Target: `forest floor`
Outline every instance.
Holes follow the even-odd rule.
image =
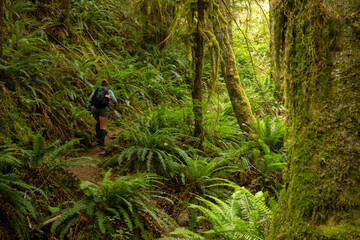
[[[103,169],[96,166],[84,166],[78,165],[80,166],[72,166],[67,170],[71,173],[77,178],[81,181],[88,181],[96,183],[101,181],[103,177],[101,173]],[[95,143],[93,143],[95,144],[80,156],[85,157],[90,157],[96,159],[100,162],[104,160],[105,150],[103,150],[100,146]],[[108,132],[108,133],[105,138],[105,144],[108,145],[112,143],[114,143],[113,142],[120,131],[119,130],[115,130],[115,131]]]

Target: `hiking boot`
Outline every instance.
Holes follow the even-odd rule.
[[[96,136],[97,142],[100,138],[100,123],[97,123],[96,126]]]
[[[98,144],[102,147],[106,146],[105,145],[105,137],[107,133],[108,132],[104,129],[100,129],[100,135],[99,142]]]

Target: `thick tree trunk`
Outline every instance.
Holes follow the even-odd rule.
[[[275,75],[278,79],[283,79],[286,96],[285,100],[289,111],[291,128],[289,139],[289,165],[285,177],[285,187],[281,194],[280,201],[274,214],[272,232],[268,239],[360,239],[360,70],[360,0],[307,0],[290,0],[286,1],[272,0],[274,37]]]
[[[204,138],[204,129],[203,125],[204,123],[202,95],[202,88],[203,88],[202,84],[203,72],[204,50],[204,39],[200,32],[204,27],[204,16],[205,6],[203,1],[198,1],[197,5],[198,15],[198,22],[197,26],[198,30],[196,35],[195,64],[195,76],[192,91],[193,105],[193,109],[195,121],[194,132],[194,136],[199,138],[200,142],[198,147],[202,147],[203,142]]]
[[[255,120],[251,109],[249,101],[244,91],[243,87],[241,83],[236,64],[235,56],[230,42],[228,33],[228,29],[226,25],[222,25],[220,26],[214,26],[214,32],[217,40],[219,44],[221,50],[221,54],[223,62],[221,62],[222,70],[231,102],[239,125],[243,130],[249,130],[243,126],[247,124]]]

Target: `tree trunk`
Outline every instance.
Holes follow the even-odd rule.
[[[226,12],[226,20],[228,21],[227,25],[229,40],[230,43],[233,47],[233,33],[232,29],[233,23],[232,12],[230,12],[230,10],[234,8],[232,6],[233,4],[231,0],[227,0],[226,3],[229,7],[229,11],[227,11]]]
[[[200,32],[202,28],[203,30],[205,25],[204,22],[204,14],[205,6],[203,1],[198,1],[197,6],[198,16],[197,31],[196,35],[195,64],[195,76],[192,91],[193,105],[193,109],[195,121],[194,132],[194,136],[199,138],[200,142],[198,147],[202,148],[203,140],[204,142],[204,129],[203,125],[204,123],[202,95],[202,84],[203,72],[204,50],[204,39]]]
[[[284,102],[283,96],[284,92],[283,83],[285,65],[284,58],[284,54],[282,54],[284,50],[284,42],[285,34],[286,26],[285,28],[286,19],[286,15],[282,14],[280,15],[276,15],[279,13],[279,9],[275,9],[274,4],[271,4],[276,0],[270,0],[270,44],[271,64],[271,77],[274,83],[275,88],[274,95],[280,102]],[[273,24],[273,22],[276,18],[276,24]]]
[[[228,30],[226,24],[222,25],[214,25],[214,31],[216,38],[219,43],[222,58],[221,65],[222,70],[231,102],[240,128],[247,131],[248,129],[243,125],[254,121],[254,117],[251,109],[249,101],[245,93],[242,85],[240,79],[236,65],[236,61],[231,44],[229,39]]]
[[[291,127],[289,138],[289,165],[284,177],[286,183],[281,195],[279,204],[274,214],[272,231],[268,239],[360,239],[360,70],[360,0],[307,0],[309,1],[293,0],[284,1],[272,0],[273,33],[276,68],[275,76],[283,81],[286,105],[288,109]]]

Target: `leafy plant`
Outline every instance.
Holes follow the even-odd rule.
[[[129,131],[130,137],[132,141],[132,146],[128,147],[122,151],[118,159],[120,165],[126,158],[127,161],[125,167],[138,171],[145,171],[158,172],[164,174],[168,172],[173,173],[176,169],[171,168],[177,166],[174,163],[175,157],[186,158],[186,153],[176,145],[177,139],[174,135],[177,129],[163,128],[158,130],[153,133],[147,128],[142,129],[138,128]]]
[[[84,198],[75,203],[72,208],[66,209],[61,212],[61,217],[52,224],[51,228],[52,232],[58,231],[61,240],[69,229],[82,214],[93,219],[97,231],[97,235],[100,239],[107,234],[119,234],[118,230],[122,230],[123,234],[122,238],[141,239],[151,239],[144,224],[145,216],[151,217],[151,221],[155,221],[159,226],[166,227],[165,223],[157,216],[160,212],[149,204],[150,197],[158,197],[155,195],[148,195],[149,189],[158,183],[159,178],[152,174],[140,174],[133,176],[123,176],[117,177],[113,182],[111,179],[111,172],[107,171],[103,180],[99,185],[86,181],[81,184],[81,189],[85,194]]]
[[[256,122],[253,123],[250,128],[251,132],[249,136],[249,140],[246,144],[247,160],[249,164],[254,163],[253,167],[254,167],[263,174],[268,177],[271,173],[277,170],[282,170],[286,163],[286,156],[284,152],[284,144],[285,124],[277,117],[271,119],[271,116],[267,116],[262,120],[258,117],[256,117]]]
[[[139,124],[132,129],[127,130],[126,132],[129,137],[130,142],[126,148],[120,153],[118,160],[120,165],[125,160],[127,161],[125,167],[130,170],[155,172],[168,177],[174,176],[174,175],[179,169],[178,161],[181,161],[187,158],[186,152],[180,147],[178,145],[180,138],[184,136],[181,132],[182,121],[181,115],[179,116],[178,111],[171,112],[168,108],[168,104],[163,105],[154,109],[151,113],[141,118]]]
[[[23,156],[23,161],[26,166],[30,169],[39,168],[44,168],[48,171],[51,171],[57,168],[75,165],[82,165],[89,164],[89,161],[94,161],[94,159],[86,157],[72,158],[65,159],[61,160],[61,158],[66,152],[70,148],[79,140],[73,140],[68,142],[63,145],[60,145],[60,141],[58,140],[54,142],[49,146],[45,146],[45,138],[40,134],[36,134],[33,141],[33,148],[30,150],[21,149]]]
[[[271,172],[278,170],[282,170],[286,164],[286,158],[285,153],[281,152],[277,153],[271,152],[270,147],[266,145],[263,141],[264,140],[258,140],[257,144],[258,144],[262,147],[259,149],[252,149],[253,155],[255,159],[255,164],[258,170],[265,174],[269,174]]]
[[[177,136],[182,137],[181,134],[185,132],[184,128],[187,128],[184,124],[185,112],[189,109],[178,107],[180,108],[169,106],[172,104],[169,102],[164,104],[163,104],[152,109],[140,119],[140,124],[143,128],[147,128],[153,133],[163,128],[176,129],[178,130],[173,133]]]
[[[181,177],[182,184],[186,185],[186,189],[193,194],[202,194],[205,188],[211,184],[211,180],[216,177],[224,177],[227,173],[232,167],[228,164],[227,159],[223,158],[214,158],[214,159],[197,156],[193,158],[189,157],[185,159],[181,165],[181,172],[179,173]]]
[[[279,117],[271,117],[269,114],[262,119],[260,117],[256,117],[256,121],[250,125],[250,129],[251,133],[250,138],[256,141],[261,140],[269,147],[272,152],[278,152],[282,150],[284,145],[285,124],[281,121]]]
[[[205,137],[206,139],[205,146],[212,150],[220,153],[228,150],[240,148],[245,140],[245,136],[243,132],[239,127],[237,123],[235,118],[231,116],[215,121],[213,117],[209,116],[206,120],[205,129]]]
[[[264,78],[266,79],[260,79],[252,80],[251,87],[247,88],[246,92],[249,97],[249,101],[251,102],[251,105],[253,112],[261,114],[276,114],[280,111],[281,105],[277,102],[275,97],[273,96],[274,92],[274,85],[268,77]]]
[[[267,233],[270,227],[270,220],[272,213],[270,209],[265,204],[265,195],[263,192],[259,192],[254,195],[250,193],[247,189],[238,186],[230,182],[226,183],[221,183],[218,185],[227,186],[231,186],[235,188],[235,190],[231,197],[225,201],[213,196],[206,196],[209,198],[197,197],[203,203],[200,205],[194,204],[190,204],[189,208],[195,208],[202,212],[203,216],[198,216],[198,222],[204,221],[211,224],[210,229],[204,230],[199,233],[183,229],[177,229],[171,234],[177,234],[194,239],[212,239],[217,238],[229,240],[246,239],[246,240],[265,239]]]
[[[0,237],[5,239],[11,235],[13,230],[16,232],[18,237],[23,238],[27,236],[28,232],[26,218],[28,216],[36,217],[37,213],[32,200],[28,193],[28,192],[32,193],[35,188],[22,181],[18,173],[18,169],[21,165],[21,161],[14,157],[15,152],[11,148],[0,150],[0,213],[0,222],[2,226],[8,225],[7,228],[0,232]]]

